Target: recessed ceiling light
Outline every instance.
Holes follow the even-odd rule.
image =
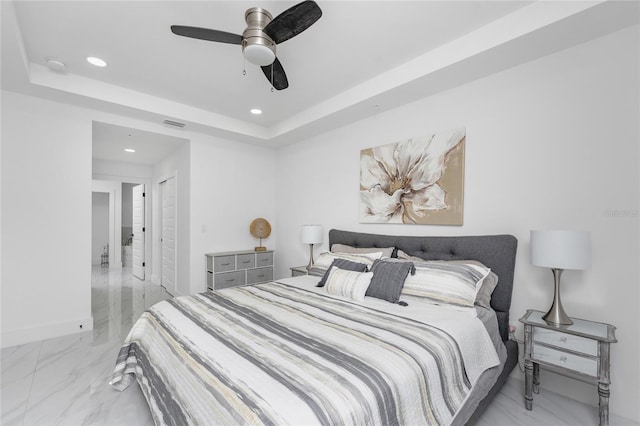
[[[262,114],[262,110],[260,109],[254,108],[250,110],[251,113],[255,115],[259,115]]]
[[[124,151],[131,153],[137,152],[136,151],[136,150],[131,148],[125,148]]]
[[[106,67],[107,63],[103,60],[99,58],[89,56],[91,57],[87,57],[87,61],[93,65],[95,66],[102,67]]]

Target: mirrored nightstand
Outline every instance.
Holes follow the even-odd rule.
[[[617,342],[615,335],[616,326],[574,318],[572,325],[556,325],[548,323],[542,319],[544,312],[529,310],[520,320],[524,325],[525,399],[525,409],[532,410],[533,393],[539,392],[539,370],[540,366],[555,372],[589,382],[597,383],[599,398],[599,415],[600,425],[608,425],[610,385],[610,344]]]

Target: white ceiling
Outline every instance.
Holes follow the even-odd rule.
[[[2,1],[2,89],[28,93],[157,122],[168,119],[186,123],[188,129],[269,146],[282,146],[344,124],[517,65],[638,22],[638,2],[563,1],[317,1],[324,14],[311,28],[278,46],[277,55],[286,70],[290,88],[273,92],[259,68],[243,61],[240,46],[179,37],[169,31],[172,24],[206,27],[241,34],[245,27],[244,11],[251,6],[265,7],[275,16],[296,3],[288,1],[257,1]],[[53,71],[45,66],[45,57],[54,57],[67,64],[64,72]],[[89,55],[101,57],[108,62],[107,68],[95,68],[84,60]],[[257,107],[265,112],[260,116],[252,116],[248,110]]]
[[[183,143],[188,142],[188,140],[147,131],[94,121],[92,127],[93,138],[92,143],[92,154],[95,159],[142,164],[152,166],[173,153]],[[124,149],[132,149],[136,152],[128,152]]]

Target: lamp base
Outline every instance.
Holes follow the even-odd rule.
[[[307,272],[308,271],[312,268],[314,264],[313,253],[313,244],[309,244],[310,246],[310,259],[308,264],[306,268],[307,268]]]
[[[554,299],[551,307],[547,313],[542,318],[548,323],[554,325],[571,325],[573,322],[566,313],[563,308],[560,297],[560,280],[563,270],[564,269],[552,268],[552,272],[554,276]]]
[[[267,250],[266,247],[262,246],[257,246],[259,247],[254,247],[254,250],[258,252],[265,251]]]

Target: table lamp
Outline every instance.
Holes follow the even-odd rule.
[[[316,244],[322,243],[323,239],[323,230],[321,225],[302,225],[301,235],[301,239],[304,244],[310,244],[310,258],[309,263],[307,266],[307,271],[312,267],[314,263],[313,256],[313,245]]]
[[[560,296],[560,281],[562,273],[565,269],[583,270],[589,268],[591,257],[590,233],[585,231],[561,230],[532,230],[530,234],[531,248],[531,263],[536,266],[551,268],[554,278],[554,298],[551,308],[543,317],[546,322],[555,325],[569,325],[573,323],[563,309]]]

